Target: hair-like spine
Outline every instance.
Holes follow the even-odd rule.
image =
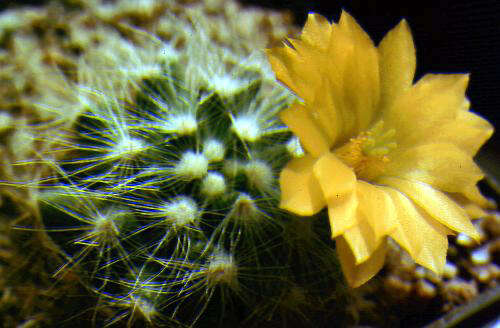
[[[103,306],[116,309],[111,316],[94,312],[94,323],[133,325],[136,321],[153,325],[158,323],[191,326],[209,324],[225,325],[244,320],[267,320],[277,314],[278,310],[292,307],[303,317],[301,295],[312,295],[322,288],[311,282],[337,281],[337,264],[332,256],[328,237],[316,234],[311,218],[304,223],[279,209],[278,173],[291,157],[303,155],[300,145],[278,118],[277,113],[294,101],[294,96],[276,82],[263,54],[216,44],[210,38],[202,20],[188,24],[173,16],[167,16],[172,26],[184,24],[175,37],[166,43],[143,31],[132,31],[137,40],[133,43],[108,31],[103,43],[84,56],[79,63],[78,84],[71,85],[75,110],[70,119],[58,117],[47,125],[60,127],[39,138],[50,141],[51,147],[40,156],[53,173],[37,181],[38,195],[44,226],[66,262],[53,275],[61,280],[69,273],[76,273],[98,299],[97,309]],[[49,105],[37,104],[52,112]],[[182,48],[175,42],[182,39]],[[327,232],[323,226],[316,230]]]

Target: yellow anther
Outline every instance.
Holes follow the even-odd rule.
[[[338,148],[333,150],[334,154],[343,162],[354,170],[358,178],[369,180],[378,176],[384,172],[385,164],[390,160],[387,156],[391,151],[397,147],[397,143],[393,140],[396,133],[395,129],[384,130],[384,121],[379,121],[369,130],[361,133],[355,138],[350,139],[347,143]]]

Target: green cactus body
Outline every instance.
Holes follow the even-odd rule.
[[[198,25],[187,32],[182,50],[176,50],[175,45],[154,40],[150,56],[144,55],[145,49],[128,43],[121,48],[136,52],[132,68],[108,55],[93,54],[100,64],[109,61],[104,72],[91,68],[90,59],[81,63],[85,82],[76,89],[81,100],[80,115],[56,137],[54,151],[45,157],[55,173],[39,182],[44,226],[67,260],[54,275],[59,278],[74,270],[99,299],[99,304],[118,309],[113,316],[102,319],[106,324],[144,322],[151,324],[234,326],[242,320],[270,319],[280,306],[300,308],[313,285],[320,284],[337,276],[335,258],[329,245],[322,243],[329,236],[318,236],[308,222],[309,233],[302,233],[300,220],[279,210],[278,174],[292,156],[302,156],[300,146],[278,119],[277,113],[295,99],[290,93],[273,80],[264,58],[255,53],[245,55],[212,43]],[[168,49],[164,56],[158,56],[159,49]],[[314,258],[324,258],[323,263],[314,264]],[[296,255],[305,261],[297,262]]]

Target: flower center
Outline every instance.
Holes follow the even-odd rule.
[[[351,139],[346,143],[340,147],[335,149],[333,152],[338,158],[355,171],[356,176],[360,179],[369,181],[374,179],[384,173],[385,169],[385,164],[389,161],[388,154],[397,147],[394,137],[396,132],[393,128],[388,130],[384,129],[384,123],[381,119],[367,131],[362,132],[357,136]]]

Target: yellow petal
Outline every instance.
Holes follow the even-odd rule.
[[[457,193],[461,192],[465,193],[481,179],[483,175],[480,169],[474,162],[469,154],[452,144],[446,143],[432,143],[413,147],[391,154],[391,160],[386,166],[386,174],[403,178],[409,180],[423,182],[443,191]]]
[[[325,51],[328,45],[331,32],[331,25],[326,18],[318,14],[309,13],[305,25],[301,34],[301,40],[302,40],[311,46],[314,46]]]
[[[348,229],[352,228],[357,222],[356,215],[359,202],[356,193],[352,192],[353,193],[346,194],[342,199],[336,199],[334,203],[328,204],[328,212],[332,238],[334,238],[344,233]]]
[[[358,265],[355,264],[355,259],[349,246],[342,236],[341,237],[336,238],[336,248],[344,275],[350,286],[354,288],[358,287],[372,278],[383,266],[385,259],[385,255],[387,251],[387,247],[385,241],[381,244],[368,260]]]
[[[287,46],[282,47],[278,47],[266,50],[266,52],[268,59],[277,79],[283,83],[300,97],[306,101],[311,99],[318,88],[317,84],[321,79],[321,74],[316,70],[311,68],[311,63],[315,62],[315,60],[322,60],[322,58],[304,58],[298,54],[295,50]]]
[[[468,75],[463,74],[445,75],[427,74],[421,79],[410,89],[402,95],[394,100],[391,106],[384,114],[383,119],[388,128],[394,128],[396,132],[396,141],[400,147],[408,147],[417,144],[435,133],[436,129],[441,126],[455,120],[463,105],[465,91],[468,81]]]
[[[346,165],[333,154],[329,152],[321,156],[314,165],[313,170],[317,180],[319,182],[325,198],[330,204],[343,197],[344,196],[353,192],[356,185],[356,177],[353,170]]]
[[[491,124],[487,121],[474,113],[466,111],[460,111],[457,116],[456,120],[454,120],[442,125],[431,134],[421,140],[422,143],[432,142],[449,142],[454,144],[466,152],[471,156],[475,155],[484,142],[490,138],[494,130]]]
[[[386,187],[382,187],[392,199],[397,212],[396,219],[396,228],[390,235],[395,241],[409,253],[416,262],[439,274],[442,272],[445,262],[447,247],[447,235],[449,231],[443,226],[421,210],[406,196],[400,192],[394,189]]]
[[[344,232],[343,235],[344,238],[350,247],[355,260],[356,265],[366,261],[378,247],[382,240],[375,240],[375,235],[373,230],[369,224],[360,217],[358,217],[357,222],[354,226]]]
[[[352,169],[348,167],[334,155],[330,153],[326,153],[314,164],[314,174],[321,187],[323,195],[328,204],[329,219],[333,238],[343,233],[347,229],[351,228],[356,222],[355,216],[357,209],[358,202],[355,191],[356,181],[356,177]]]
[[[472,202],[468,199],[462,195],[458,194],[449,194],[449,196],[463,208],[471,219],[483,218],[488,216],[488,213],[484,210],[474,202]],[[489,205],[491,204],[486,204]]]
[[[348,64],[352,57],[355,47],[352,39],[343,31],[338,26],[333,25],[327,56],[329,63],[324,68],[324,75],[327,80],[328,92],[329,96],[324,97],[333,103],[335,112],[335,116],[340,122],[341,132],[339,129],[338,134],[343,136],[340,142],[347,141],[352,135],[355,128],[356,120],[355,113],[350,107],[345,96],[344,85],[344,78]],[[327,96],[319,92],[318,97]],[[336,59],[332,63],[332,58]]]
[[[468,200],[483,208],[495,209],[497,207],[496,206],[493,201],[491,201],[486,198],[481,194],[477,185],[471,185],[467,187],[460,193]]]
[[[410,198],[427,213],[436,220],[442,224],[455,231],[463,233],[474,239],[479,240],[479,234],[472,224],[464,209],[459,206],[443,193],[424,183],[389,177],[384,177],[379,180],[380,183],[393,187],[406,195]]]
[[[304,106],[297,103],[284,110],[280,114],[280,118],[299,139],[303,147],[311,154],[316,157],[320,157],[324,153],[329,151],[331,141],[327,133],[325,133],[322,127],[317,120],[313,118],[309,110]]]
[[[414,44],[410,29],[406,21],[402,20],[395,28],[388,32],[379,45],[378,49],[379,55],[380,79],[381,97],[380,106],[382,109],[388,107],[395,98],[411,87],[415,72],[416,66],[416,60]]]
[[[327,54],[331,62],[334,57],[334,62],[325,67],[328,76],[331,77],[332,83],[334,87],[333,92],[336,92],[335,97],[337,100],[341,94],[343,79],[346,64],[352,56],[355,46],[354,41],[350,36],[349,32],[336,25],[332,24],[331,30],[331,36],[328,45]]]
[[[301,158],[291,160],[281,172],[280,177],[281,199],[280,207],[296,214],[306,216],[313,215],[319,211],[326,205],[321,188],[313,173],[313,166],[317,159],[310,155],[307,155]]]
[[[374,46],[373,42],[370,37],[356,21],[350,14],[343,10],[342,10],[340,19],[338,23],[339,28],[352,38],[354,44],[359,45],[360,49],[363,49],[369,51],[373,51]]]
[[[294,62],[288,59],[292,56],[295,56],[294,50],[286,46],[281,47],[277,47],[265,50],[270,64],[273,71],[277,79],[284,84],[289,88],[295,92],[298,90],[298,86],[296,85],[294,80],[295,76],[292,76],[292,72],[289,72],[288,67],[292,66]]]
[[[327,61],[322,70],[328,79],[328,91],[331,95],[335,109],[335,115],[341,122],[342,131],[337,132],[342,137],[338,140],[341,144],[368,126],[374,117],[379,95],[378,54],[370,38],[349,14],[343,12],[338,25],[332,24],[332,30],[327,53]]]
[[[308,109],[321,127],[322,129],[328,137],[328,143],[330,147],[338,141],[338,137],[342,134],[344,125],[342,112],[336,107],[335,102],[333,98],[333,94],[328,92],[326,94],[322,92],[318,92],[308,107]],[[326,78],[323,78],[320,90],[331,90],[330,80]]]
[[[462,205],[469,216],[470,217],[473,219],[483,218],[488,216],[488,213],[485,211],[480,207],[472,203],[468,203],[463,205]]]
[[[338,25],[341,30],[350,37],[354,46],[353,51],[347,59],[344,73],[342,77],[344,102],[346,106],[345,111],[352,111],[355,115],[355,122],[352,131],[346,131],[352,135],[364,130],[369,126],[376,113],[380,93],[379,86],[379,78],[378,53],[371,39],[350,15],[343,11]]]
[[[281,118],[300,139],[300,133],[314,133],[319,135],[307,144],[315,144],[319,141],[322,144],[326,144],[329,148],[336,142],[338,137],[343,132],[343,125],[342,114],[335,106],[332,94],[319,92],[310,98],[312,99],[303,105],[295,104],[281,113]],[[318,90],[330,90],[329,79],[324,78],[318,86]],[[311,151],[316,157],[322,153]],[[303,146],[308,150],[307,145]],[[303,139],[309,139],[304,136]],[[317,130],[317,132],[311,130]]]
[[[421,251],[415,259],[415,262],[441,276],[443,273],[446,262],[446,258],[448,246],[448,240],[446,234],[438,232],[439,225],[434,226],[436,229],[433,234],[429,235],[426,244],[425,242]]]
[[[331,59],[325,51],[327,44],[322,45],[321,47],[302,40],[289,40],[295,49],[297,56],[304,59],[303,65],[307,65],[307,69],[311,72],[303,76],[304,80],[315,75],[314,81],[309,81],[305,88],[308,90],[302,90],[300,95],[306,100],[305,106],[311,117],[315,122],[317,126],[321,128],[322,133],[328,136],[330,146],[342,131],[342,123],[341,116],[335,105],[334,97],[329,91],[332,89],[330,85],[331,81],[327,78],[325,74],[315,74],[312,72],[323,72],[325,68],[331,65]],[[330,35],[326,35],[325,40],[328,41]],[[319,40],[314,41],[308,40],[314,43]],[[311,34],[308,38],[313,38]]]
[[[363,217],[373,230],[376,243],[382,238],[392,232],[396,227],[396,209],[390,196],[386,193],[384,189],[370,184],[363,181],[358,181],[356,188],[359,202],[359,211]]]

